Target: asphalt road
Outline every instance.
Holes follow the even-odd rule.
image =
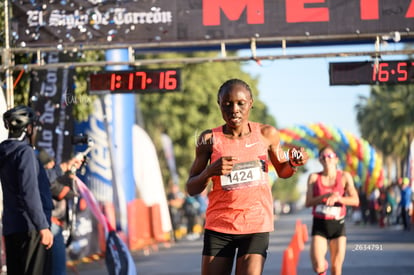
[[[355,225],[348,221],[346,226],[348,238],[346,257],[343,269],[343,274],[362,275],[374,274],[379,275],[414,275],[414,231],[407,232],[398,227],[379,228],[378,226],[369,226]],[[183,240],[174,244],[169,248],[162,247],[145,255],[141,252],[134,252],[134,258],[138,275],[187,275],[200,274],[200,268],[202,240]],[[307,226],[310,234],[311,218],[309,209],[293,214],[280,216],[275,223],[276,230],[271,235],[269,253],[265,266],[264,275],[271,275],[280,274],[282,264],[283,254],[291,239],[295,228],[295,224],[298,219]],[[78,265],[76,271],[69,271],[68,274],[91,275],[97,275],[108,274],[104,262],[101,260],[93,263]],[[297,270],[298,275],[314,275],[309,258],[309,240],[301,252]]]

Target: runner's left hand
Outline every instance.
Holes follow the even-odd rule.
[[[289,160],[292,166],[300,166],[305,165],[309,158],[308,154],[304,148],[305,147],[291,147],[293,148],[289,149]]]

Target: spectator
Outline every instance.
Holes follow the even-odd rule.
[[[392,225],[396,224],[396,219],[398,206],[395,191],[393,184],[388,187],[387,188],[387,200],[388,204],[387,209],[388,218],[387,223],[388,225]]]
[[[370,194],[369,197],[369,214],[370,224],[376,224],[378,221],[378,212],[380,207],[379,206],[378,200],[380,195],[380,192],[378,188],[374,188]]]
[[[407,178],[403,178],[401,186],[401,199],[400,203],[401,209],[401,216],[403,224],[404,230],[408,231],[411,230],[411,221],[412,203],[411,199],[412,195],[412,191],[411,187],[409,183],[409,179]]]
[[[66,275],[66,242],[62,232],[72,221],[68,221],[67,208],[68,200],[73,200],[76,195],[72,187],[72,182],[73,178],[72,169],[77,169],[81,166],[82,161],[76,158],[74,158],[66,162],[63,162],[59,165],[56,164],[53,158],[49,156],[45,150],[40,150],[37,156],[44,167],[48,176],[51,186],[50,185],[53,200],[54,208],[52,212],[52,221],[51,228],[54,238],[54,242],[52,248],[52,275]]]
[[[369,217],[369,204],[367,196],[365,192],[362,187],[361,185],[358,192],[359,198],[360,203],[359,208],[361,212],[361,220],[364,225],[365,225],[368,223]]]
[[[384,187],[383,187],[381,188],[380,189],[380,195],[378,199],[379,211],[378,210],[379,218],[379,226],[381,227],[385,227],[388,213],[387,214],[388,208],[388,207],[387,189]]]
[[[187,226],[187,234],[186,238],[189,240],[194,240],[200,237],[199,233],[194,232],[194,228],[197,222],[198,216],[199,218],[200,208],[200,204],[196,197],[191,196],[187,195],[184,202],[183,208]]]
[[[185,197],[183,193],[180,191],[179,186],[171,181],[169,184],[169,191],[167,194],[167,199],[169,211],[172,223],[174,239],[177,241],[181,235],[178,232],[182,223],[183,216],[182,209],[182,205],[183,207]]]
[[[34,111],[26,106],[18,106],[7,111],[3,115],[3,120],[9,132],[8,139],[0,143],[0,177],[3,194],[3,234],[5,242],[7,269],[8,274],[17,275],[50,274],[50,268],[51,248],[53,244],[53,235],[50,230],[51,214],[53,207],[49,181],[43,167],[38,160],[32,147],[36,138],[35,116]]]

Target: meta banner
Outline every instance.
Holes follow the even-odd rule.
[[[107,44],[156,43],[160,45],[170,42],[184,45],[195,41],[202,45],[210,40],[220,40],[227,41],[250,38],[268,38],[305,41],[307,37],[314,37],[322,40],[334,42],[345,38],[357,40],[361,37],[375,36],[392,32],[400,32],[402,37],[411,33],[414,25],[414,0],[237,0],[168,0],[108,1],[104,0],[30,1],[12,0],[13,15],[12,24],[13,41],[16,47],[39,46],[60,44],[65,45]]]

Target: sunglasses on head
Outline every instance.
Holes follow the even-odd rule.
[[[336,158],[337,155],[334,153],[327,153],[329,154],[324,154],[320,156],[320,159],[324,159],[328,158],[331,159]]]

